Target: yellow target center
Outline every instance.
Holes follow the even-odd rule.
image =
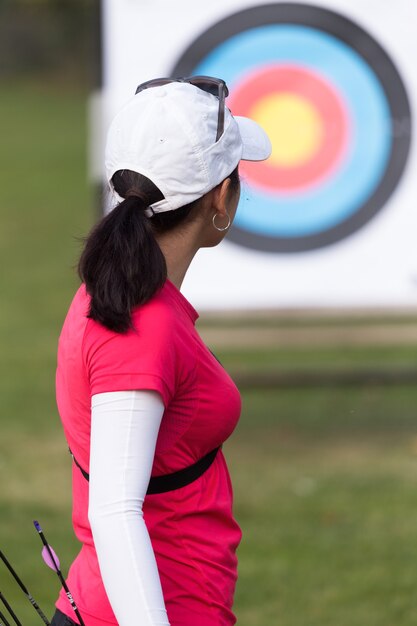
[[[272,145],[272,154],[269,160],[269,164],[281,167],[289,167],[300,166],[309,160],[319,148],[323,135],[323,127],[318,111],[305,99],[290,92],[281,92],[277,94],[272,94],[261,99],[251,110],[251,117],[258,121],[269,135]]]

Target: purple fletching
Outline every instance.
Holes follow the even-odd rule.
[[[48,546],[51,553],[52,553],[53,559],[52,559],[46,546],[44,546],[42,550],[42,557],[47,566],[51,568],[52,570],[56,572],[60,567],[60,562],[58,557],[51,546]]]

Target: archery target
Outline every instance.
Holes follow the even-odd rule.
[[[172,76],[202,74],[222,77],[228,83],[230,94],[227,103],[234,114],[248,116],[258,120],[272,138],[273,150],[271,158],[263,163],[241,163],[241,172],[244,185],[242,197],[229,239],[242,246],[271,253],[293,253],[327,246],[347,237],[359,229],[381,210],[399,182],[407,161],[411,133],[395,133],[396,124],[408,120],[410,130],[410,107],[406,90],[399,73],[389,55],[373,37],[357,24],[336,12],[314,6],[294,3],[278,3],[254,7],[232,14],[213,25],[191,43],[171,70]]]
[[[417,257],[415,249],[417,183],[414,174],[417,164],[410,110],[417,108],[417,79],[415,74],[417,5],[406,0],[390,3],[377,0],[325,0],[322,6],[292,2],[265,4],[265,0],[212,0],[208,3],[159,0],[103,0],[103,87],[100,111],[101,142],[93,153],[103,155],[103,141],[111,118],[135,91],[137,84],[156,77],[208,73],[225,78],[231,91],[226,103],[234,113],[254,117],[266,128],[273,142],[273,155],[263,163],[241,163],[242,195],[232,231],[216,249],[201,249],[188,270],[182,290],[198,310],[300,309],[330,307],[417,307]],[[103,176],[103,160],[97,156],[96,175]]]

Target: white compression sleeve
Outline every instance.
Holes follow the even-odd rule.
[[[92,409],[89,498],[89,517],[104,586],[119,626],[169,626],[156,563],[148,532],[143,517],[142,507],[151,473],[157,437],[164,409],[162,399],[158,393],[150,391],[125,391],[98,394],[92,397]]]

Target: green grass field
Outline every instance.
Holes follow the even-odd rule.
[[[225,447],[235,488],[235,512],[245,534],[239,551],[240,573],[235,606],[240,626],[414,626],[417,622],[415,587],[417,583],[417,385],[334,385],[243,389],[244,414],[235,435]],[[79,249],[79,239],[93,221],[93,200],[86,181],[86,95],[73,89],[26,83],[2,85],[0,117],[7,121],[0,150],[1,212],[0,406],[1,414],[0,461],[1,470],[0,545],[45,611],[51,613],[59,582],[40,560],[40,542],[31,524],[37,518],[60,556],[64,572],[78,548],[72,534],[70,514],[70,463],[55,407],[54,394],[55,349],[60,326],[77,281],[73,269]],[[233,371],[275,372],[369,368],[415,368],[415,346],[364,346],[353,348],[327,346],[259,349],[215,348],[220,359]],[[25,626],[41,622],[3,567],[0,571],[1,590],[12,603]],[[331,322],[347,325],[358,323],[345,319]],[[220,323],[202,319],[202,327]]]

